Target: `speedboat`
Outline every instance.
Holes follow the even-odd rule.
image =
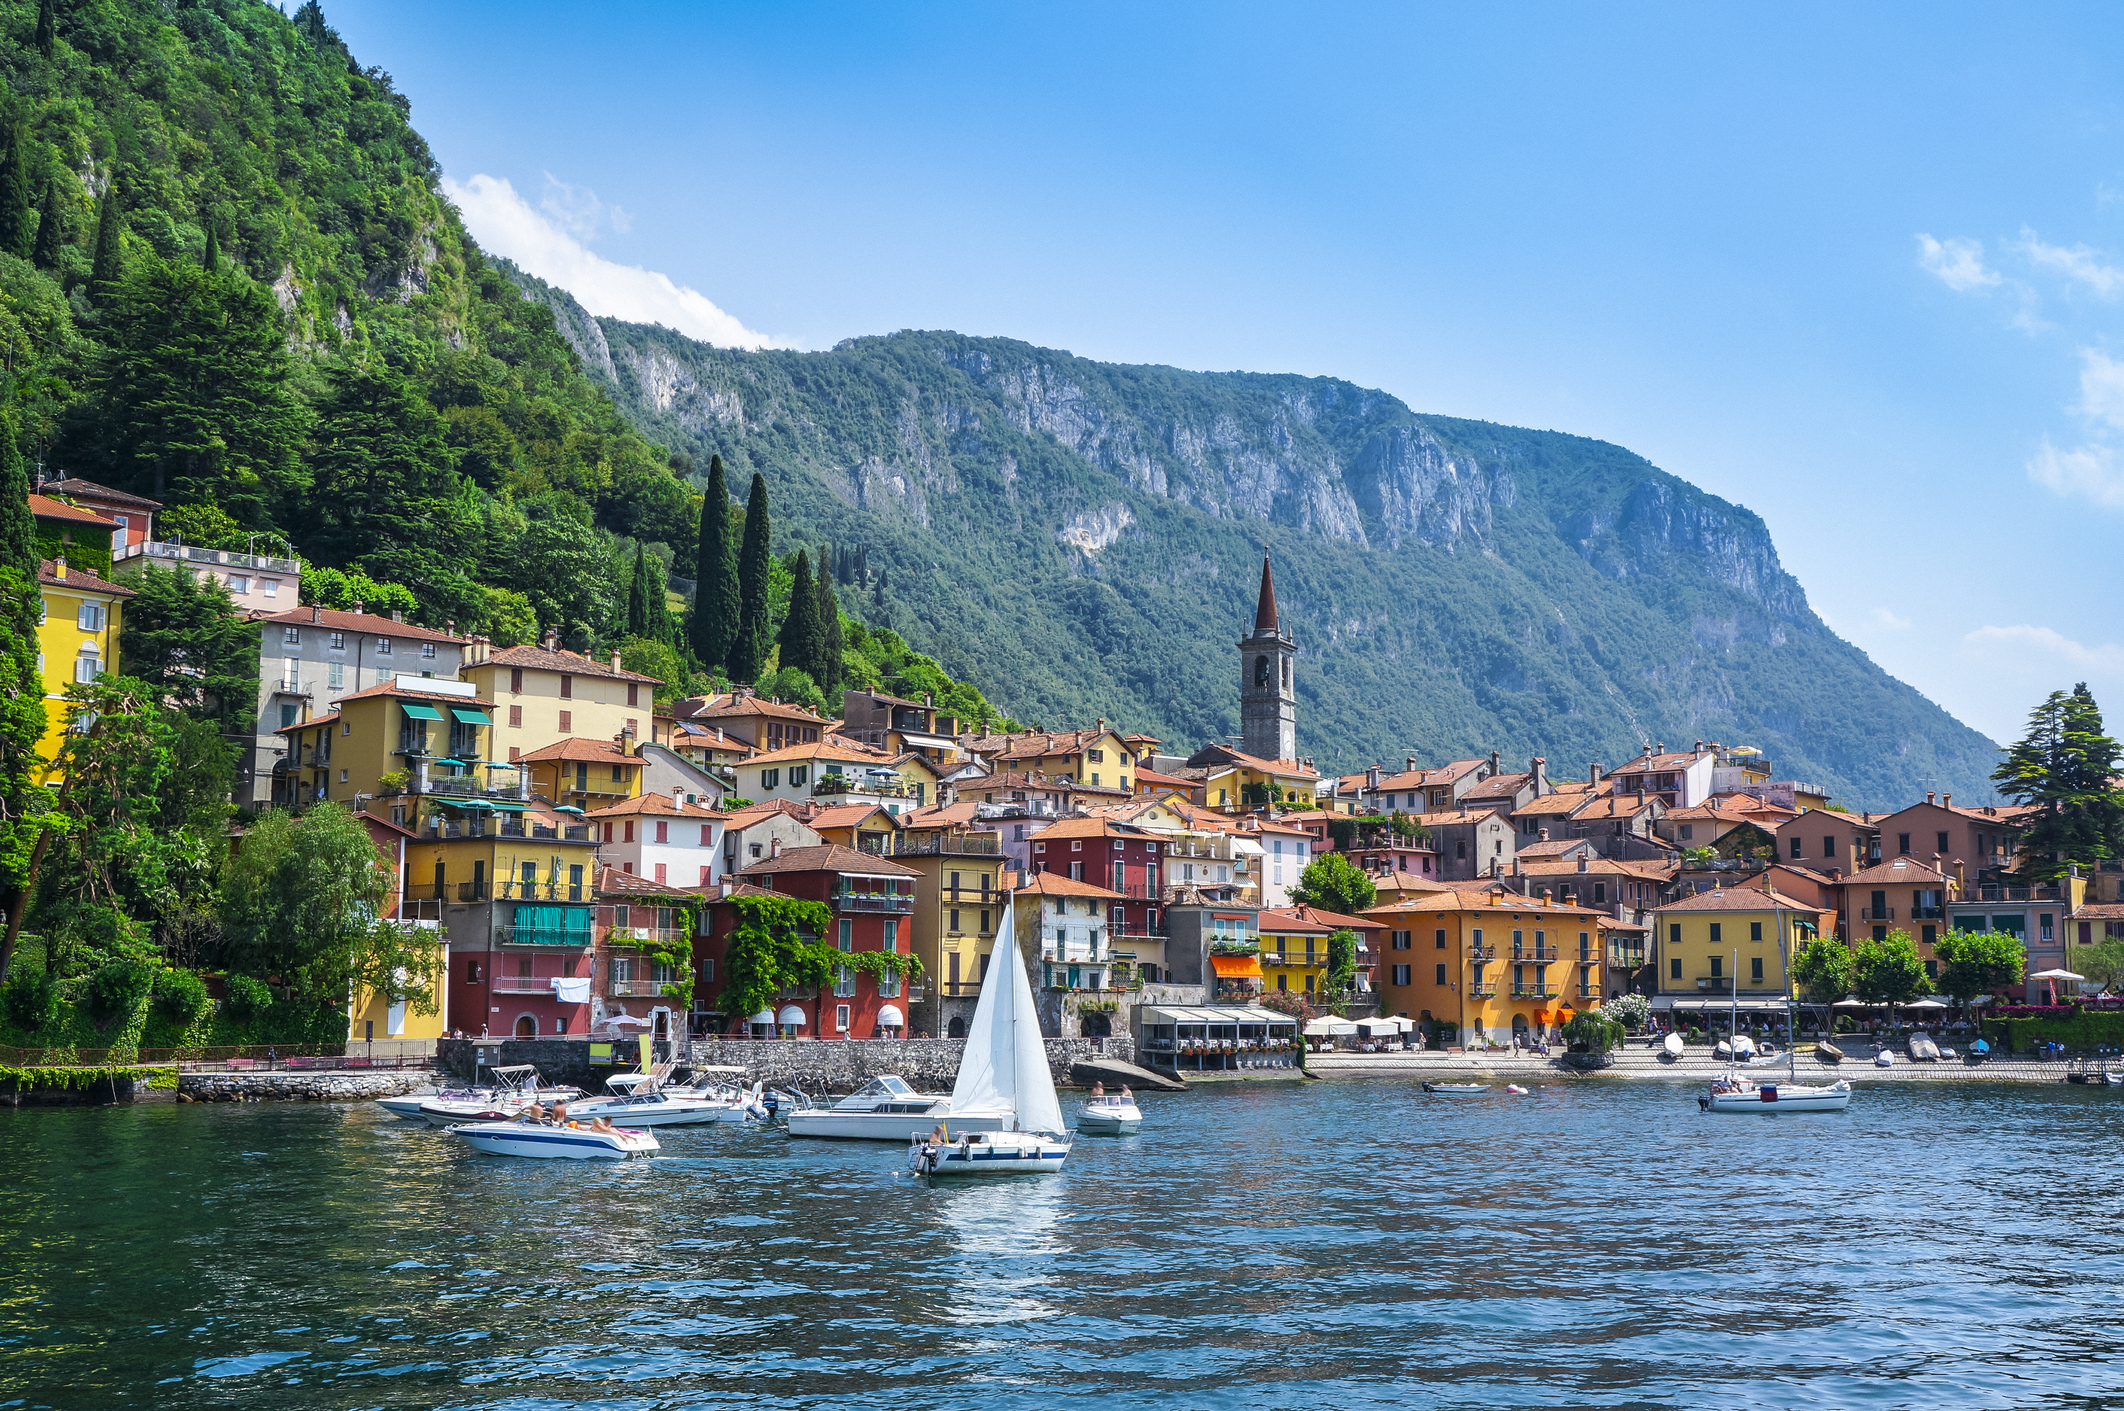
[[[716,1107],[715,1121],[728,1123],[765,1122],[771,1120],[772,1110],[764,1095],[764,1084],[757,1081],[749,1091],[740,1083],[727,1080],[727,1074],[742,1078],[747,1069],[717,1066],[697,1069],[693,1081],[685,1086],[666,1088],[671,1095],[710,1103]]]
[[[1725,1113],[1758,1113],[1842,1111],[1849,1105],[1853,1090],[1847,1081],[1841,1080],[1826,1087],[1801,1086],[1796,1084],[1760,1083],[1731,1074],[1712,1084],[1710,1091],[1698,1098],[1701,1111]]]
[[[567,1113],[571,1119],[587,1121],[601,1117],[635,1127],[690,1125],[745,1120],[744,1110],[726,1099],[691,1096],[683,1091],[663,1089],[652,1074],[617,1074],[607,1080],[608,1095],[568,1104]]]
[[[445,1127],[459,1123],[511,1119],[534,1102],[551,1103],[568,1101],[581,1095],[581,1089],[569,1085],[541,1085],[535,1065],[507,1065],[489,1070],[497,1081],[493,1086],[444,1091],[426,1096],[416,1107],[414,1112],[432,1126]]]
[[[2124,1073],[2105,1065],[2103,1072],[2104,1083],[2109,1086],[2124,1086]]]
[[[1477,1083],[1456,1083],[1424,1081],[1421,1089],[1427,1093],[1450,1095],[1464,1095],[1479,1094],[1488,1091],[1488,1085]]]
[[[951,1095],[918,1093],[896,1075],[878,1076],[830,1108],[809,1107],[790,1112],[786,1121],[791,1136],[870,1140],[907,1141],[911,1134],[927,1132],[941,1122],[949,1121],[950,1127],[962,1132],[1001,1130],[1004,1124],[1000,1115],[954,1117]]]
[[[1077,1129],[1082,1132],[1106,1135],[1132,1134],[1140,1129],[1143,1116],[1132,1095],[1099,1095],[1088,1098],[1077,1114]]]
[[[559,1126],[531,1119],[454,1125],[447,1129],[450,1135],[461,1138],[478,1151],[488,1154],[553,1159],[625,1159],[650,1156],[661,1148],[653,1133],[641,1130],[617,1129],[609,1131],[571,1125]]]
[[[1912,1031],[1906,1042],[1907,1053],[1912,1061],[1941,1061],[1942,1055],[1937,1044],[1930,1035],[1922,1031]]]
[[[1021,950],[1009,945],[1008,974],[983,985],[966,1038],[949,1103],[956,1140],[942,1121],[931,1134],[914,1133],[909,1144],[908,1169],[918,1176],[981,1176],[1060,1171],[1076,1135],[1065,1128]],[[1016,935],[1011,904],[1006,901],[997,935]],[[994,1126],[972,1127],[974,1122],[994,1122]]]

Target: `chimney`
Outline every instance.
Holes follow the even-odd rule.
[[[1498,752],[1494,750],[1490,753],[1489,760],[1491,775],[1495,775],[1498,771],[1500,757]]]
[[[456,636],[456,623],[454,618],[445,618],[444,630],[446,635]]]
[[[395,623],[404,623],[404,613],[402,608],[393,608],[390,612],[390,618]]]
[[[1546,776],[1546,759],[1542,757],[1535,757],[1530,761],[1533,786],[1536,798],[1552,791]]]
[[[1382,776],[1382,767],[1376,764],[1366,770],[1366,788],[1375,791],[1379,788]]]
[[[1966,887],[1965,872],[1965,864],[1962,859],[1957,858],[1954,863],[1954,879],[1958,893]]]
[[[1583,854],[1577,860],[1577,870],[1581,873],[1589,872],[1589,861]]]
[[[769,854],[771,859],[778,859],[781,851],[781,840],[777,838],[770,840],[770,850]]]
[[[365,608],[365,604],[357,601],[353,606],[352,610],[355,615],[366,615]]]
[[[614,672],[622,671],[621,660],[621,652],[616,648],[611,650],[609,659],[611,668]]]
[[[1704,747],[1704,742],[1701,738],[1695,741],[1692,753],[1701,753]]]
[[[541,640],[542,648],[548,652],[557,652],[559,641],[559,630],[554,627],[549,627],[542,633]]]
[[[733,892],[733,884],[726,878],[719,883],[720,894],[722,898],[729,898]]]
[[[321,622],[321,606],[313,604],[310,621],[313,625]]]
[[[1951,793],[1943,793],[1941,797],[1940,806],[1944,808],[1951,808]]]
[[[1538,840],[1542,842],[1550,841],[1551,837],[1550,830],[1547,826],[1542,826],[1538,832]]]
[[[1097,730],[1102,733],[1106,731],[1107,725],[1107,720],[1103,717],[1097,718]]]
[[[68,565],[64,555],[60,555],[54,561],[54,578],[62,582],[66,580]]]
[[[1416,772],[1417,764],[1416,756],[1406,756],[1405,761],[1406,771],[1412,773]]]
[[[1935,801],[1935,791],[1928,791],[1926,796],[1928,806],[1933,805]]]
[[[1589,784],[1596,787],[1601,781],[1603,774],[1602,767],[1596,761],[1589,766]]]
[[[1513,876],[1520,877],[1525,875],[1522,860],[1515,854],[1513,862]]]

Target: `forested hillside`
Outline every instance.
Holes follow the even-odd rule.
[[[1853,806],[1882,806],[1936,788],[1988,799],[1996,748],[1834,635],[1810,609],[1758,518],[1604,442],[1414,413],[1395,398],[1332,379],[1105,365],[1007,340],[915,332],[851,340],[826,353],[748,352],[710,348],[664,329],[583,318],[564,296],[524,280],[535,298],[599,333],[593,366],[652,439],[768,477],[786,525],[865,550],[874,589],[868,610],[957,673],[988,683],[1004,709],[1051,724],[1106,716],[1187,746],[1237,730],[1236,639],[1248,621],[1261,548],[1273,551],[1284,612],[1302,647],[1300,746],[1337,769],[1415,754],[1429,762],[1497,748],[1516,759],[1543,752],[1558,775],[1616,763],[1648,741],[1714,739],[1766,749],[1781,775],[1822,782]]]

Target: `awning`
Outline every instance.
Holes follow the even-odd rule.
[[[490,811],[494,809],[494,804],[484,799],[464,799],[462,800],[447,800],[449,806],[467,810],[485,810]]]
[[[1737,1001],[1723,997],[1694,998],[1662,995],[1653,997],[1650,1002],[1651,1010],[1657,1012],[1676,1010],[1700,1010],[1713,1012],[1737,1008],[1743,1012],[1783,1012],[1787,1005],[1782,997],[1771,999],[1741,999]]]
[[[803,1011],[800,1007],[793,1005],[783,1007],[777,1022],[783,1026],[794,1027],[804,1027],[807,1022]]]
[[[773,1010],[769,1008],[760,1011],[752,1016],[748,1023],[771,1026],[775,1023],[775,1015]]]
[[[440,722],[444,718],[438,710],[430,706],[414,703],[401,702],[401,709],[408,718]]]
[[[1263,974],[1258,956],[1220,956],[1212,955],[1210,959],[1214,974],[1220,979],[1261,978]]]
[[[441,758],[432,762],[437,765],[459,768],[469,767],[465,761],[453,758]]]
[[[876,1023],[882,1027],[904,1027],[904,1017],[900,1009],[894,1005],[887,1004],[881,1007],[877,1016]]]
[[[490,769],[505,769],[513,771],[519,771],[524,767],[517,763],[501,761],[487,761],[484,766]]]
[[[1322,1037],[1349,1036],[1358,1033],[1358,1025],[1350,1021],[1329,1016],[1319,1016],[1305,1024],[1303,1034],[1312,1037]]]
[[[560,805],[555,808],[553,812],[560,813],[566,813],[578,815],[582,815],[585,811],[579,807],[572,805]]]
[[[1219,1025],[1242,1024],[1266,1024],[1295,1028],[1296,1020],[1291,1016],[1255,1006],[1210,1007],[1144,1006],[1137,1011],[1145,1024],[1208,1024]]]
[[[458,721],[468,724],[491,726],[494,722],[489,714],[483,709],[451,706],[449,711]]]
[[[956,752],[959,748],[956,740],[934,735],[902,731],[902,738],[908,745],[919,748],[929,748]]]
[[[1395,1018],[1369,1018],[1357,1021],[1357,1028],[1367,1034],[1397,1034],[1402,1032],[1400,1022]]]

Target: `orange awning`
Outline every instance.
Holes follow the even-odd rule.
[[[1257,957],[1221,956],[1210,956],[1214,976],[1221,979],[1262,978],[1263,973]]]

